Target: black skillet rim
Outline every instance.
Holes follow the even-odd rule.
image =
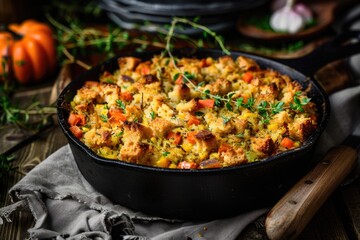
[[[84,72],[75,78],[71,83],[66,86],[60,94],[57,101],[57,112],[59,123],[65,135],[68,139],[70,141],[89,155],[93,160],[99,164],[130,169],[133,170],[153,172],[164,172],[170,174],[186,175],[193,174],[200,175],[204,174],[205,175],[222,172],[237,171],[240,169],[254,168],[260,165],[270,164],[286,156],[306,152],[314,146],[326,127],[330,114],[330,103],[326,93],[319,83],[311,77],[307,77],[300,72],[286,65],[264,57],[238,51],[231,51],[231,56],[237,56],[242,55],[253,59],[257,62],[261,64],[265,63],[269,65],[274,69],[281,72],[279,69],[286,69],[283,71],[294,71],[295,74],[310,82],[311,86],[316,88],[317,92],[323,101],[318,109],[322,109],[322,113],[320,113],[321,119],[316,129],[306,141],[303,145],[298,148],[274,155],[262,160],[241,165],[220,168],[206,169],[179,169],[161,168],[125,162],[120,160],[118,161],[104,158],[99,156],[73,135],[69,129],[64,114],[65,109],[63,105],[65,101],[65,95],[83,78],[90,74],[100,73],[103,68],[117,60],[121,56],[117,56]],[[195,54],[214,54],[218,56],[223,55],[221,50],[213,49],[197,49]],[[135,53],[131,56],[142,58],[155,54],[159,54],[162,51],[150,51],[152,52]],[[295,81],[299,82],[299,80],[291,77]],[[185,49],[186,53],[190,49]],[[182,48],[180,52],[184,50]]]

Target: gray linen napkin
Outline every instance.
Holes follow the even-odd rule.
[[[16,204],[0,209],[0,217],[8,220],[11,213],[20,207],[30,209],[35,219],[35,226],[28,230],[31,238],[42,239],[54,238],[59,239],[151,239],[235,239],[244,227],[266,211],[262,209],[227,219],[216,220],[208,222],[183,222],[144,215],[144,214],[132,211],[114,203],[98,192],[82,177],[73,158],[70,147],[66,145],[51,155],[32,170],[18,183],[9,192]]]

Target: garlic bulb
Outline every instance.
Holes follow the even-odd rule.
[[[306,24],[312,20],[312,14],[309,8],[304,5],[300,3],[294,5],[294,0],[288,0],[285,6],[279,9],[274,12],[270,19],[270,25],[275,31],[289,33],[296,33],[303,29],[306,25]]]
[[[307,24],[313,20],[313,16],[311,11],[305,4],[299,3],[294,5],[293,9],[296,13],[300,14]]]

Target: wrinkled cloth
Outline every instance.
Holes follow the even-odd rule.
[[[10,195],[16,204],[0,209],[0,217],[9,220],[9,215],[19,208],[28,208],[31,212],[35,219],[35,226],[28,230],[32,239],[47,239],[51,238],[62,239],[190,239],[235,239],[246,225],[267,211],[264,208],[234,217],[206,222],[182,222],[178,220],[172,220],[155,217],[132,211],[119,205],[113,203],[107,198],[95,190],[84,178],[79,171],[69,146],[66,145],[51,155],[32,170],[10,190]]]

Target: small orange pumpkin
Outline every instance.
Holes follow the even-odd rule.
[[[24,84],[34,82],[39,82],[54,71],[56,67],[56,57],[55,42],[52,33],[52,29],[47,24],[29,19],[20,24],[10,24],[8,27],[9,31],[0,32],[0,80],[3,80],[10,73],[19,82]]]

